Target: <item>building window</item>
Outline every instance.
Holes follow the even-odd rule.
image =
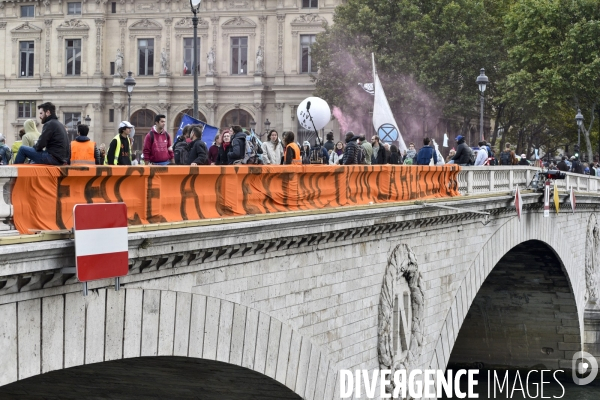
[[[81,119],[81,113],[70,113],[64,112],[64,125],[66,126],[68,135],[71,142],[78,136],[77,131],[77,127],[78,123],[82,122]]]
[[[193,55],[194,57],[193,50],[193,38],[183,38],[184,46],[184,56],[183,75],[188,75],[193,74]],[[199,58],[200,58],[200,47],[201,49],[200,42],[200,38],[198,38],[198,43],[197,41]],[[197,66],[198,68],[198,73],[200,73],[200,67],[199,62]]]
[[[20,43],[20,77],[32,77],[34,74],[34,41],[24,41]]]
[[[301,73],[309,73],[316,72],[317,68],[312,58],[310,49],[312,45],[316,39],[316,35],[301,35],[300,39],[301,43]]]
[[[138,56],[139,60],[138,75],[153,75],[154,59],[154,39],[139,39],[138,42],[139,55]]]
[[[318,8],[318,0],[302,0],[302,8]]]
[[[242,109],[235,109],[230,111],[224,115],[221,121],[221,128],[230,127],[233,125],[238,125],[244,128],[250,129],[250,122],[255,119],[246,111]]]
[[[117,4],[116,2],[112,2],[111,5],[111,13],[116,13],[117,11]]]
[[[75,76],[80,75],[81,71],[81,39],[74,39],[72,40],[66,40],[66,75],[71,76]]]
[[[232,53],[231,61],[232,59],[231,74],[234,75],[243,75],[247,74],[248,43],[248,37],[232,37],[231,40],[231,55]]]
[[[110,74],[111,76],[115,74],[115,62],[110,62]]]
[[[80,15],[82,14],[81,9],[81,2],[69,2],[68,4],[67,2],[68,8],[68,15]]]
[[[18,114],[17,118],[24,119],[35,118],[36,101],[18,101]]]
[[[21,17],[24,18],[33,18],[35,9],[33,5],[29,5],[27,6],[21,6]]]
[[[114,109],[109,109],[109,122],[114,122]]]

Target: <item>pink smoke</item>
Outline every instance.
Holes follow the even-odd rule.
[[[360,133],[364,133],[364,127],[361,121],[355,119],[349,116],[344,114],[341,109],[334,105],[333,110],[333,115],[338,121],[340,125],[340,134],[345,133],[349,131],[353,131],[358,134]]]

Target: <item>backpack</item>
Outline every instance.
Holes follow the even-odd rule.
[[[510,156],[510,152],[501,152],[500,157],[500,165],[510,165],[510,161],[511,157]]]
[[[247,164],[263,164],[262,157],[263,152],[261,146],[258,145],[257,140],[255,136],[251,136],[249,140],[245,140],[245,149],[246,149],[244,158],[242,163]]]
[[[4,145],[2,145],[1,148],[4,149],[4,152],[1,152],[6,155],[7,158],[6,161],[0,152],[0,164],[3,165],[8,165],[11,163],[12,157],[12,152],[8,146]]]
[[[476,160],[476,156],[474,151],[470,148],[469,148],[470,150],[469,161],[467,165],[474,165],[474,164]]]
[[[356,144],[356,164],[365,164],[366,154],[365,150],[363,146],[359,144]]]
[[[413,165],[413,158],[409,157],[406,157],[403,163],[405,165]]]
[[[189,165],[189,148],[188,144],[185,140],[181,140],[176,143],[173,149],[174,151],[174,156],[175,164],[180,165]]]

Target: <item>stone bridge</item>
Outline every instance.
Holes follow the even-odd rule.
[[[202,390],[220,399],[239,398],[239,387],[259,398],[339,399],[339,369],[416,368],[446,368],[449,362],[513,368],[542,365],[549,369],[570,367],[572,354],[584,347],[598,356],[595,302],[599,297],[598,270],[600,186],[595,178],[570,176],[568,186],[578,187],[576,212],[572,213],[566,190],[561,193],[561,211],[544,218],[540,192],[523,191],[523,219],[517,219],[511,189],[532,177],[534,169],[472,168],[459,173],[461,197],[300,212],[129,228],[130,271],[117,292],[109,280],[91,282],[89,295],[84,297],[73,273],[73,242],[63,233],[0,237],[0,355],[0,392],[12,394],[34,393],[65,379],[102,393],[102,386],[125,387],[136,378],[128,371],[141,370],[153,394],[161,393],[159,386],[187,371],[193,376],[169,393],[172,398]],[[110,384],[90,380],[91,373],[113,379]],[[201,387],[184,387],[195,377],[205,377]]]

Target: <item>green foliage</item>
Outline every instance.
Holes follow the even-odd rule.
[[[349,0],[335,10],[334,24],[318,37],[311,53],[320,66],[315,94],[351,113],[365,115],[372,106],[372,98],[357,86],[357,82],[372,82],[371,53],[375,53],[378,72],[398,122],[406,128],[410,115],[424,115],[423,109],[432,117],[449,117],[463,122],[462,131],[479,119],[479,94],[475,81],[481,67],[485,67],[491,84],[485,94],[487,115],[506,128],[504,139],[520,143],[521,151],[542,145],[549,151],[567,143],[575,143],[577,134],[574,116],[579,105],[585,117],[582,146],[588,149],[591,158],[590,130],[594,127],[593,111],[600,103],[600,0]]]

